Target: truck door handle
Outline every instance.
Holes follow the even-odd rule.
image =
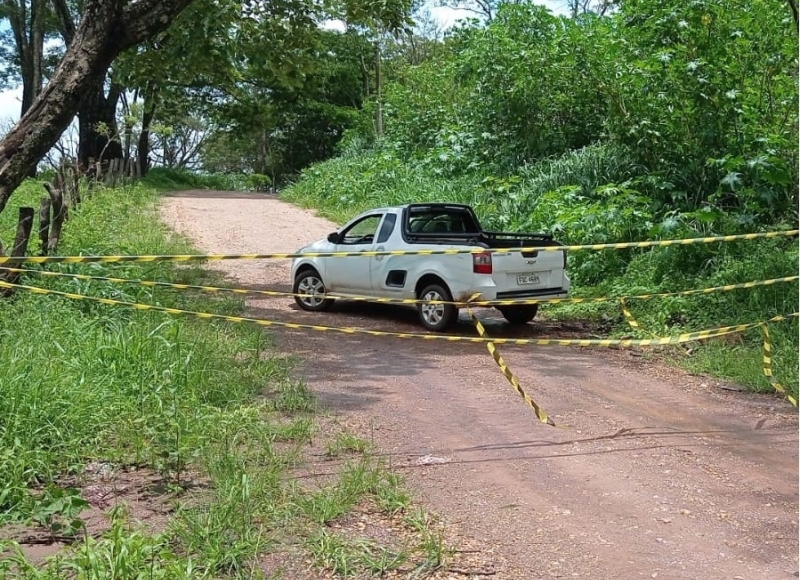
[[[375,251],[380,252],[385,251],[385,247],[383,246],[377,246],[379,247],[375,248]],[[385,256],[379,255],[374,257],[377,261],[381,261]]]

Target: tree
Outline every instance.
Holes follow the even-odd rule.
[[[180,135],[193,134],[191,117],[203,117],[207,122],[207,143],[202,149],[204,167],[269,174],[274,177],[294,173],[308,164],[331,155],[343,131],[350,126],[354,110],[361,107],[363,98],[372,90],[373,46],[354,29],[343,34],[321,29],[318,23],[334,16],[353,22],[373,21],[392,31],[405,27],[409,5],[408,0],[394,0],[378,5],[369,1],[357,0],[325,5],[331,12],[323,11],[320,5],[283,0],[254,5],[245,18],[229,3],[199,0],[183,13],[168,34],[147,42],[135,52],[129,52],[115,62],[117,78],[144,98],[144,107],[138,109],[146,115],[139,125],[139,158],[144,159],[152,135],[157,147]],[[191,116],[173,114],[182,108],[193,111]],[[158,127],[158,135],[150,132],[151,126]],[[181,106],[180,100],[192,102]]]
[[[87,167],[91,160],[110,159],[123,157],[122,147],[117,135],[116,116],[117,105],[125,88],[118,83],[108,79],[112,75],[104,74],[87,93],[78,110],[78,160],[82,167]],[[52,0],[59,30],[67,48],[72,44],[76,30],[76,21],[80,16],[80,5],[75,3],[70,4],[67,0]]]
[[[173,20],[193,0],[140,0],[133,2],[122,0],[85,0],[81,21],[76,29],[74,37],[48,84],[25,114],[0,143],[0,213],[4,209],[9,198],[22,181],[28,171],[38,163],[55,143],[75,115],[85,98],[105,75],[114,59],[123,51],[152,37],[167,28]]]
[[[5,49],[6,61],[19,72],[19,77],[22,82],[23,90],[21,109],[21,116],[27,111],[43,87],[43,61],[47,0],[1,0],[0,5],[0,20],[7,19],[10,27],[6,34],[7,39]],[[15,76],[13,70],[3,70],[5,77]]]
[[[344,131],[352,126],[365,97],[371,89],[373,45],[365,36],[353,30],[342,33],[327,31],[314,27],[312,36],[298,61],[306,61],[299,71],[283,71],[281,76],[260,64],[267,59],[252,59],[251,65],[240,68],[238,88],[231,94],[225,97],[208,114],[213,123],[202,152],[203,167],[212,170],[268,174],[273,182],[278,182],[313,163],[332,156]]]

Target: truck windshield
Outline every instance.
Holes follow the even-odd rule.
[[[466,210],[458,208],[412,208],[409,214],[409,231],[413,233],[448,233],[459,234],[472,233],[477,234],[481,231],[473,217]]]

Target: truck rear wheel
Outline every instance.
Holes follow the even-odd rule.
[[[452,325],[457,318],[458,314],[458,309],[452,304],[436,304],[418,303],[418,311],[421,324],[427,329],[436,332],[442,332]],[[439,284],[430,284],[423,288],[418,297],[419,300],[427,300],[452,301],[449,291]]]
[[[513,325],[524,325],[531,321],[536,315],[538,311],[538,304],[532,304],[530,305],[523,305],[498,307],[498,309],[509,323]]]

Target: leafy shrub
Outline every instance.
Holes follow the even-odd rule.
[[[262,174],[255,173],[247,176],[246,181],[249,188],[256,191],[267,191],[272,183],[270,177]]]
[[[234,191],[243,190],[247,188],[248,183],[244,176],[236,174],[214,173],[202,173],[184,169],[160,167],[154,167],[148,172],[147,176],[143,178],[142,182],[150,187],[161,190],[210,189]]]

